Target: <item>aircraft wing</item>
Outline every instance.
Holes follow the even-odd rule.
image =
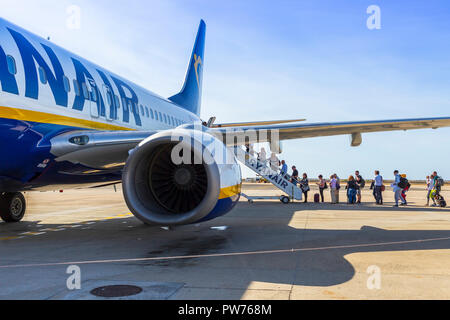
[[[437,129],[443,127],[450,127],[450,117],[442,117],[438,118],[427,118],[388,120],[349,122],[301,124],[285,124],[262,126],[243,126],[231,128],[211,128],[211,132],[218,136],[222,135],[225,142],[226,140],[226,134],[237,137],[242,136],[248,137],[250,132],[256,132],[259,142],[269,141],[272,134],[278,133],[280,140],[286,140],[339,135],[352,135],[352,145],[357,146],[361,144],[361,133],[409,130],[433,128],[431,129]],[[267,132],[268,139],[264,139]]]
[[[81,164],[87,167],[95,169],[109,169],[113,170],[123,167],[129,155],[129,151],[133,149],[142,141],[158,131],[72,131],[56,136],[50,140],[51,148],[51,152],[56,158],[57,162],[68,161],[75,164]]]
[[[242,145],[246,142],[245,137],[254,136],[255,140],[249,142],[273,142],[270,137],[279,137],[279,141],[286,140],[337,135],[352,135],[352,146],[358,146],[362,143],[361,133],[420,129],[450,127],[450,117],[429,118],[394,120],[350,122],[303,124],[295,123],[296,124],[285,123],[274,125],[255,125],[221,128],[206,128],[202,126],[202,129],[220,138],[230,146]],[[159,131],[73,131],[56,136],[50,140],[51,146],[51,153],[56,157],[56,161],[67,161],[96,169],[107,169],[116,170],[123,167],[129,155],[130,150],[134,149],[140,142]],[[243,139],[229,139],[228,134],[232,137],[239,137]],[[249,131],[255,134],[250,136]]]

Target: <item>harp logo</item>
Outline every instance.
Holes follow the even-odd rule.
[[[201,57],[194,54],[194,62],[195,60],[194,67],[198,86],[200,89],[200,84],[199,75],[198,71],[199,65],[202,65],[202,61]]]

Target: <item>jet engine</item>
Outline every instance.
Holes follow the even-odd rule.
[[[141,142],[130,154],[123,172],[123,193],[128,207],[135,216],[146,224],[167,226],[192,224],[210,220],[223,215],[232,210],[240,198],[241,186],[241,170],[232,151],[225,146],[220,140],[204,131],[181,128],[158,133]]]

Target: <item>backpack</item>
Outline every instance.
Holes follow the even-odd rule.
[[[402,190],[403,189],[407,188],[408,184],[409,183],[407,179],[402,177],[401,179],[400,177],[400,182],[398,184],[398,188],[399,186]]]
[[[444,186],[445,182],[446,181],[442,180],[444,179],[438,176],[436,179],[436,187],[440,187]]]
[[[361,189],[363,189],[365,186],[366,182],[362,176],[360,176],[360,180],[358,184]]]

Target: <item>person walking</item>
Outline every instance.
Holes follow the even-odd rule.
[[[380,175],[380,171],[378,169],[376,172],[375,170],[374,187],[374,193],[377,205],[383,205],[383,194],[382,196],[383,188],[383,177]]]
[[[308,201],[308,193],[310,190],[308,177],[306,173],[303,174],[303,178],[300,182],[300,186],[303,193],[305,200],[304,198],[304,203],[307,203]]]
[[[281,163],[281,169],[280,174],[281,174],[283,178],[285,178],[289,180],[289,178],[287,176],[288,170],[288,166],[285,161],[286,160],[282,160]]]
[[[299,178],[299,174],[297,169],[296,166],[293,166],[292,168],[293,172],[291,178],[291,183],[292,183],[297,186]]]
[[[275,153],[272,153],[270,159],[270,166],[271,170],[275,173],[277,173],[280,165],[280,162],[278,158]]]
[[[355,204],[357,200],[357,191],[359,188],[359,186],[353,176],[350,176],[347,183],[346,187],[347,193],[347,203],[350,204]]]
[[[261,150],[259,154],[258,155],[258,161],[264,166],[266,165],[267,159],[267,154],[265,150],[265,148],[261,148]]]
[[[321,198],[321,202],[324,203],[324,190],[328,188],[326,180],[323,177],[323,175],[319,175],[319,182],[316,184],[318,185]]]
[[[403,188],[402,189],[399,185],[401,181],[401,177],[398,170],[395,170],[394,173],[395,181],[392,185],[393,191],[394,193],[395,203],[394,207],[399,207],[399,201],[401,201],[403,205],[406,205],[401,195]]]
[[[362,198],[362,190],[365,186],[365,182],[366,183],[362,176],[361,176],[359,171],[356,171],[355,174],[355,181],[358,186],[357,191],[357,204],[361,204]]]
[[[434,188],[434,173],[430,175],[432,176],[427,177],[427,201],[426,206],[429,206],[429,204],[431,196],[432,191]],[[433,198],[433,202],[435,202],[434,200]]]

